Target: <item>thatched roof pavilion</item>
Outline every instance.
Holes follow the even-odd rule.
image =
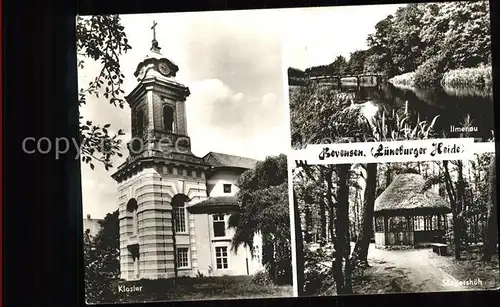
[[[420,242],[428,242],[439,241],[444,234],[447,227],[447,220],[445,215],[451,212],[451,208],[447,200],[431,189],[425,189],[425,180],[421,175],[412,173],[406,173],[396,176],[386,189],[375,201],[375,241],[376,245],[413,245]]]
[[[381,195],[375,200],[375,212],[383,213],[384,212],[388,213],[392,211],[408,211],[412,210],[417,211],[431,211],[447,213],[451,212],[451,208],[448,202],[436,192],[429,189],[424,190],[425,180],[422,175],[411,173],[405,173],[397,176]]]

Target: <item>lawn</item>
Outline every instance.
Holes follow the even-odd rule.
[[[121,281],[116,284],[116,303],[123,303],[128,302],[133,303],[140,302],[163,301],[176,301],[209,300],[234,299],[253,298],[290,297],[294,294],[291,286],[260,285],[253,282],[252,276],[223,276],[221,277],[180,277],[176,279],[156,280],[143,280],[131,282],[127,282]],[[118,285],[135,286],[133,285],[142,286],[142,291],[127,293],[122,292],[118,293]]]

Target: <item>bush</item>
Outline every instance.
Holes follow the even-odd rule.
[[[390,79],[389,82],[395,85],[412,86],[414,86],[415,80],[415,72],[410,72],[400,75],[396,76]]]
[[[443,56],[435,56],[426,61],[416,69],[414,77],[414,82],[415,86],[435,86],[440,85],[441,80],[444,74],[445,68],[446,68],[446,64],[445,60]]]
[[[333,251],[322,249],[324,248],[319,248],[313,251],[307,246],[305,246],[305,259],[304,272],[305,274],[304,294],[309,295],[319,295],[323,294],[325,290],[331,288],[332,284],[334,284],[333,273],[331,268],[333,260]]]
[[[482,66],[471,68],[463,68],[459,69],[451,70],[445,73],[442,78],[441,83],[444,86],[466,86],[483,87],[487,87],[492,85],[492,67],[488,66],[480,65]]]
[[[272,279],[269,275],[265,270],[261,271],[260,271],[255,274],[252,279],[252,282],[257,285],[263,285],[261,286],[271,285],[273,284]]]

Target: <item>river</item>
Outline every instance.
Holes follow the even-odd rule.
[[[411,87],[395,86],[389,82],[376,86],[369,86],[343,85],[341,91],[354,92],[359,102],[372,101],[379,109],[383,106],[389,110],[407,110],[414,123],[419,115],[421,120],[431,121],[435,116],[439,115],[434,127],[435,132],[441,137],[452,138],[465,136],[459,129],[464,126],[465,117],[470,116],[472,130],[468,137],[473,137],[480,141],[486,141],[491,138],[494,127],[493,94],[491,89],[487,90],[468,88],[445,88],[439,87],[427,89],[418,89]]]

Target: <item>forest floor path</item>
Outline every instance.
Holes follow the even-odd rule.
[[[377,249],[371,243],[368,254],[368,261],[370,266],[353,286],[356,293],[370,294],[383,293],[408,292],[440,292],[459,291],[489,288],[483,281],[482,285],[478,284],[478,278],[485,281],[490,280],[494,284],[495,282],[489,278],[483,279],[482,276],[474,276],[475,274],[469,270],[469,274],[460,274],[461,270],[457,270],[458,263],[454,260],[452,256],[440,256],[432,252],[432,248],[413,249],[403,250],[389,250]],[[469,280],[470,285],[462,283]]]
[[[459,285],[458,280],[453,276],[442,270],[435,264],[432,249],[428,248],[422,249],[396,250],[388,250],[376,249],[372,243],[369,252],[369,261],[370,265],[378,267],[378,269],[389,270],[396,270],[403,274],[406,280],[395,280],[391,281],[394,287],[400,286],[400,292],[425,292],[448,291],[459,291],[464,290],[464,287]]]

